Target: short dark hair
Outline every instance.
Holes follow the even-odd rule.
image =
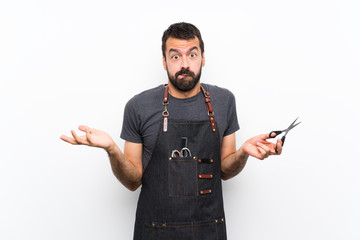
[[[166,42],[169,37],[173,37],[174,38],[187,40],[190,39],[194,39],[196,36],[199,40],[199,43],[202,55],[204,51],[204,43],[201,36],[200,32],[198,28],[192,24],[183,22],[181,22],[170,25],[167,30],[164,31],[162,39],[162,51],[164,58],[166,57],[165,53],[166,49]]]

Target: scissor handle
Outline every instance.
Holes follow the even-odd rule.
[[[282,143],[282,147],[284,145],[285,139],[287,137],[283,136],[281,139]],[[277,145],[276,144],[275,152],[278,153],[277,149]]]
[[[171,157],[182,157],[182,152],[180,152],[177,150],[173,150],[171,154]]]
[[[269,134],[269,138],[274,138],[278,135],[282,133],[284,131],[271,131]],[[274,133],[277,134],[275,136],[271,136],[273,132]]]
[[[186,157],[190,156],[191,158],[191,152],[189,148],[185,147],[181,149],[180,153],[182,157]]]

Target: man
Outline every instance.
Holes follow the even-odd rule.
[[[162,40],[163,65],[168,75],[168,84],[153,88],[133,97],[126,105],[121,136],[125,141],[123,153],[108,134],[100,130],[84,126],[78,128],[87,134],[78,137],[72,129],[72,137],[61,136],[62,140],[77,145],[82,144],[105,149],[109,156],[114,175],[124,186],[133,191],[142,185],[136,216],[134,239],[226,239],[225,221],[223,207],[221,179],[227,180],[238,174],[244,167],[250,155],[262,160],[270,155],[281,154],[282,148],[280,139],[276,144],[266,141],[268,134],[262,134],[248,140],[236,151],[235,133],[239,128],[237,120],[234,95],[228,90],[207,84],[200,84],[201,69],[205,64],[204,44],[199,31],[194,25],[187,23],[177,23],[172,25],[164,32]]]

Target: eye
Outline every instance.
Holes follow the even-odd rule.
[[[195,53],[190,53],[190,57],[193,58],[197,56]]]
[[[175,60],[179,59],[179,55],[175,54],[177,55],[172,56],[172,59],[176,59]]]

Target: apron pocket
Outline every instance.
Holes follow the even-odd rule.
[[[225,227],[224,218],[214,219],[214,220],[198,222],[178,223],[152,223],[153,228],[152,233],[152,238],[150,239],[157,240],[165,239],[176,240],[226,240]]]
[[[198,179],[197,160],[191,157],[176,157],[174,158],[169,158],[168,165],[169,197],[194,197],[198,196]]]

